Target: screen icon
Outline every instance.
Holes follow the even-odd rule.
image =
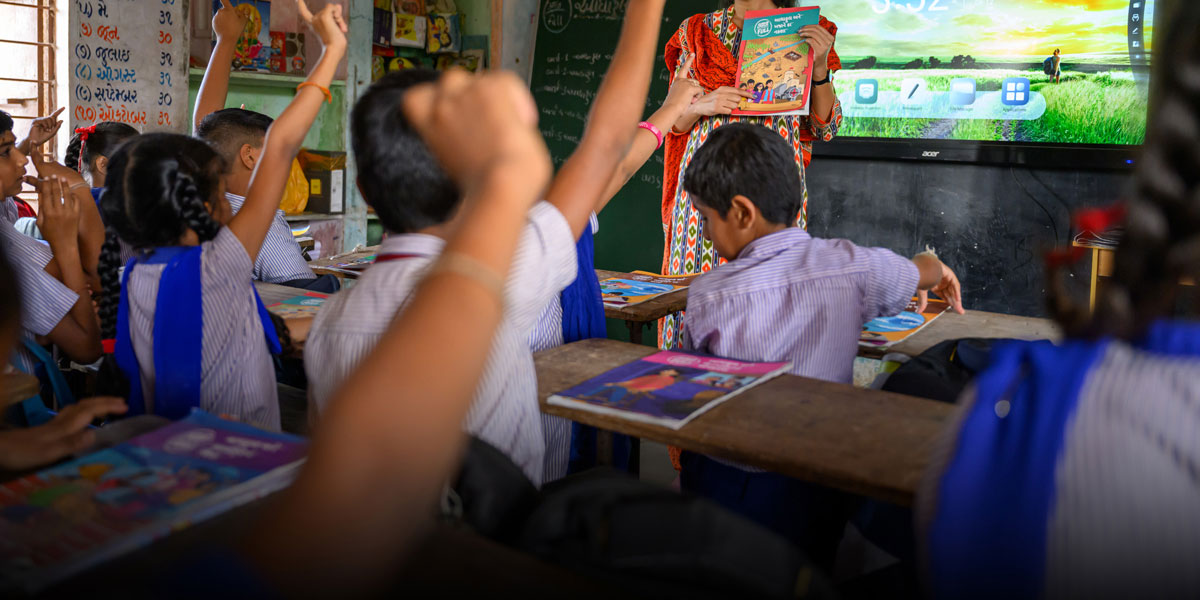
[[[855,102],[858,104],[875,104],[878,99],[878,81],[875,79],[861,79],[856,82],[855,91]]]
[[[1027,78],[1016,77],[1003,79],[1001,94],[1001,104],[1009,106],[1024,106],[1030,102],[1030,80]]]
[[[971,105],[975,102],[977,88],[975,80],[970,78],[954,78],[950,84],[950,103],[954,106],[964,106]]]
[[[912,105],[923,104],[929,102],[928,81],[918,78],[912,78],[910,79],[904,79],[901,83],[900,100],[902,104]]]

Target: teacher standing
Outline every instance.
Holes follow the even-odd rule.
[[[799,227],[807,228],[807,189],[804,181],[806,168],[811,158],[811,143],[816,140],[832,140],[841,122],[841,107],[835,95],[830,73],[842,66],[833,48],[837,27],[822,16],[818,25],[809,25],[802,29],[814,56],[810,116],[731,117],[741,99],[753,97],[750,93],[738,89],[735,79],[739,61],[736,55],[741,44],[743,20],[747,11],[790,7],[792,0],[735,0],[727,9],[695,15],[684,22],[668,42],[665,51],[667,66],[674,72],[690,55],[695,57],[691,72],[685,76],[695,79],[706,91],[675,124],[667,136],[662,217],[666,239],[663,272],[675,275],[696,274],[708,271],[720,262],[710,241],[704,240],[701,218],[682,186],[682,177],[696,151],[714,129],[730,122],[744,121],[758,123],[779,132],[795,148],[795,160],[805,192],[803,206],[797,220]],[[679,347],[681,313],[666,316],[660,331],[659,346],[665,348]]]

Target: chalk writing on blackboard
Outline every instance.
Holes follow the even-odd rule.
[[[568,27],[572,18],[571,2],[568,0],[546,0],[542,10],[543,23],[548,31],[555,34],[560,33]]]
[[[70,81],[70,119],[72,128],[108,121],[128,123],[141,131],[187,131],[187,59],[188,45],[186,25],[188,0],[70,0],[68,26],[71,58]]]

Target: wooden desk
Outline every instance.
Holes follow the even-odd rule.
[[[750,389],[706,413],[678,431],[659,426],[633,422],[581,410],[548,405],[545,398],[613,368],[656,352],[653,348],[609,340],[588,340],[537,353],[535,358],[542,411],[596,427],[745,463],[808,481],[904,505],[910,505],[936,440],[953,411],[953,406],[932,401],[787,375]]]
[[[263,302],[267,306],[287,300],[291,298],[305,294],[305,290],[281,285],[259,282],[255,282],[254,284]],[[311,328],[314,318],[308,317],[306,318],[290,318],[284,319],[291,337],[298,352],[302,352],[308,334]]]
[[[646,325],[655,323],[660,319],[672,313],[684,310],[687,304],[687,287],[632,306],[617,308],[605,306],[605,317],[623,320],[628,328],[631,342],[641,345],[643,338],[643,330]],[[628,278],[634,274],[596,269],[596,275],[599,280],[614,278]]]
[[[1026,340],[1061,339],[1061,331],[1052,320],[968,310],[963,316],[947,311],[920,331],[902,342],[884,350],[873,348],[860,348],[859,355],[868,358],[878,358],[888,353],[898,353],[915,356],[944,341],[962,338],[1009,338]]]
[[[366,248],[360,252],[345,253],[322,259],[310,262],[309,265],[318,275],[329,274],[335,275],[340,279],[357,279],[360,273],[345,269],[337,268],[338,264],[351,262],[351,261],[373,255],[377,253],[379,246],[373,246]]]
[[[6,408],[11,405],[25,400],[37,395],[39,391],[39,380],[34,376],[22,373],[0,374],[0,409]]]

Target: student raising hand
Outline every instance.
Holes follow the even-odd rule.
[[[232,62],[238,40],[245,29],[249,17],[233,7],[229,0],[222,0],[222,7],[213,15],[212,26],[215,38],[215,44],[198,93],[193,115],[193,131],[199,126],[205,117],[223,108],[227,98]]]
[[[475,77],[451,70],[436,83],[415,87],[404,95],[403,111],[465,194],[457,227],[450,233],[444,250],[371,352],[333,398],[317,432],[308,459],[296,481],[248,535],[245,553],[262,577],[286,596],[359,595],[388,580],[404,553],[430,521],[429,510],[457,461],[464,437],[461,429],[502,315],[503,283],[528,213],[550,179],[551,165],[545,145],[535,128],[536,114],[528,89],[513,75],[502,72]]]
[[[87,428],[96,418],[125,413],[128,409],[123,399],[112,397],[99,397],[86,399],[65,408],[46,424],[36,427],[0,432],[0,469],[8,471],[21,471],[47,465],[87,449],[95,442],[95,435]]]
[[[62,126],[63,122],[59,117],[66,107],[61,107],[53,113],[33,120],[28,135],[17,146],[28,155],[34,148],[39,148],[54,137]]]
[[[212,25],[213,31],[218,41],[223,40],[231,40],[236,42],[243,32],[248,21],[247,15],[233,6],[229,0],[221,0],[222,7],[213,14]]]
[[[272,124],[265,138],[260,156],[255,168],[242,210],[230,221],[229,228],[243,244],[252,262],[256,260],[285,188],[292,163],[323,104],[331,98],[328,90],[338,65],[346,51],[346,28],[340,4],[329,4],[314,15],[308,8],[304,0],[297,0],[300,16],[318,36],[323,46],[322,56],[309,76],[297,89],[296,97]]]
[[[47,266],[48,273],[52,265],[56,265],[59,271],[57,277],[69,288],[79,296],[69,314],[49,333],[49,341],[59,346],[67,356],[80,363],[92,363],[101,356],[99,323],[93,308],[81,262],[78,238],[80,215],[79,203],[63,179],[55,177],[37,180],[39,199],[39,213],[37,217],[37,225],[53,251],[54,260]]]

